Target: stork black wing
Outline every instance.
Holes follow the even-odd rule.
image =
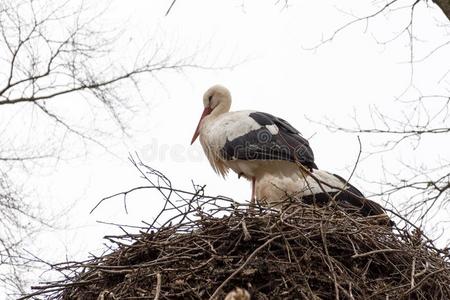
[[[249,117],[256,121],[261,126],[260,128],[249,132],[230,141],[226,142],[222,150],[222,156],[228,160],[236,159],[245,160],[283,160],[295,162],[298,161],[303,165],[311,169],[317,169],[314,159],[314,155],[307,140],[301,136],[299,131],[297,130],[286,121],[267,113],[259,112],[249,113]]]
[[[330,200],[330,197],[334,198],[338,205],[350,211],[357,211],[363,216],[367,216],[382,215],[386,213],[382,206],[375,202],[365,198],[365,197],[357,188],[350,184],[343,178],[339,175],[333,174],[334,176],[347,186],[346,190],[329,192],[327,193],[323,192],[302,196],[301,201],[307,204],[316,204],[320,206],[328,204]],[[391,225],[395,224],[391,221],[389,221],[390,226]]]
[[[361,214],[365,216],[376,215],[384,214],[385,212],[382,206],[375,202],[365,198],[365,196],[355,187],[348,183],[345,179],[338,175],[332,174],[342,182],[347,184],[348,188],[344,192],[339,194],[338,201],[340,200],[360,209]]]

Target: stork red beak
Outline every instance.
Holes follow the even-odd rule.
[[[194,134],[192,139],[191,141],[191,145],[193,144],[199,135],[200,132],[199,131],[201,122],[203,119],[205,117],[211,113],[212,109],[208,106],[207,108],[206,106],[201,116]]]

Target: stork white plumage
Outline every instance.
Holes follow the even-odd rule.
[[[302,174],[302,176],[293,176],[289,177],[281,176],[275,176],[271,174],[267,174],[259,179],[259,183],[256,189],[256,196],[261,203],[266,206],[277,209],[282,207],[289,199],[288,203],[294,200],[300,201],[306,204],[312,204],[321,206],[328,205],[332,201],[341,207],[350,211],[357,212],[363,216],[384,215],[385,211],[379,204],[366,198],[360,191],[346,180],[338,175],[322,170],[313,170],[308,174]]]
[[[203,97],[204,110],[192,139],[191,144],[200,136],[200,141],[205,153],[213,168],[218,174],[225,176],[229,169],[252,181],[252,192],[251,201],[255,200],[255,187],[260,179],[267,175],[292,177],[299,173],[298,162],[310,170],[317,169],[312,151],[307,140],[300,135],[299,131],[284,120],[267,113],[252,111],[243,111],[229,112],[231,105],[231,94],[224,86],[216,85],[206,91]]]

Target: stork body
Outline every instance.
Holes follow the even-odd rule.
[[[364,216],[381,215],[386,213],[380,205],[375,202],[365,198],[364,196],[357,188],[350,184],[343,178],[338,175],[322,170],[313,170],[310,174],[286,177],[284,176],[275,176],[271,174],[267,174],[260,178],[256,190],[256,197],[264,204],[269,207],[278,208],[285,204],[287,200],[297,200],[307,204],[326,205],[333,199],[337,205],[358,212]]]
[[[260,178],[267,174],[278,176],[294,176],[299,173],[298,162],[310,169],[317,169],[312,151],[307,140],[303,138],[297,130],[287,122],[270,114],[256,111],[243,111],[229,112],[231,104],[231,96],[228,90],[221,86],[213,86],[203,96],[204,110],[191,143],[199,136],[204,151],[212,167],[218,174],[225,176],[231,168],[235,173],[252,181],[252,193],[251,200],[254,201],[255,191],[255,186]]]
[[[251,201],[255,201],[255,196],[267,205],[275,208],[288,198],[298,200],[308,204],[326,205],[333,200],[339,205],[358,210],[360,214],[366,216],[384,214],[384,209],[378,204],[365,198],[361,192],[340,176],[318,169],[314,161],[314,156],[307,140],[300,135],[299,131],[286,121],[270,114],[251,110],[230,112],[231,102],[231,96],[228,90],[222,86],[216,85],[207,90],[203,98],[204,110],[192,139],[191,144],[199,137],[204,151],[213,169],[219,174],[225,177],[230,169],[252,182],[252,192]],[[298,168],[300,163],[304,168]]]

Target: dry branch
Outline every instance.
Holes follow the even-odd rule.
[[[437,249],[423,238],[420,231],[410,233],[407,228],[393,228],[378,224],[375,219],[349,213],[335,206],[317,207],[300,203],[287,205],[281,212],[262,207],[239,204],[226,197],[212,197],[204,195],[202,187],[194,186],[195,192],[177,190],[172,187],[170,181],[160,173],[133,159],[131,160],[150,184],[145,188],[158,190],[167,202],[164,208],[153,223],[141,228],[140,232],[107,237],[112,249],[108,254],[81,262],[71,262],[54,265],[55,270],[66,275],[62,280],[35,286],[36,292],[23,298],[68,299],[222,299],[235,288],[245,288],[254,299],[450,299],[450,256],[448,252]]]

